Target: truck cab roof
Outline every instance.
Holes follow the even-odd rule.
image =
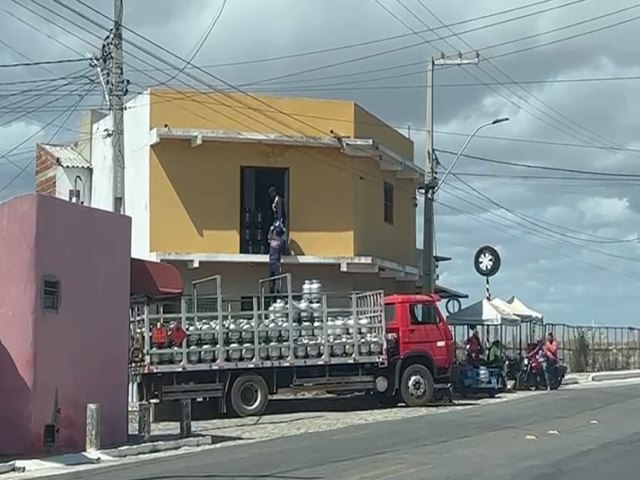
[[[418,303],[434,304],[439,302],[441,299],[439,295],[435,294],[395,294],[391,295],[385,296],[384,300],[384,304],[387,305],[393,304]]]

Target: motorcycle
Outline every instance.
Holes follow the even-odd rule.
[[[538,389],[545,384],[542,364],[543,358],[542,359],[543,354],[539,344],[530,344],[527,349],[527,353],[523,359],[521,368],[516,381],[516,389]]]
[[[503,363],[502,374],[502,378],[504,382],[504,388],[508,390],[515,389],[518,379],[519,374],[522,369],[522,360],[519,358],[508,356],[506,356]]]
[[[544,373],[544,368],[547,361],[540,344],[531,344],[525,357],[522,362],[522,367],[515,385],[517,389],[547,389],[546,379]],[[560,387],[567,371],[567,367],[556,362],[550,369],[548,373],[551,381],[550,389],[555,390]]]

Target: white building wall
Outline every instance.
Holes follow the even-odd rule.
[[[150,153],[149,139],[150,121],[150,96],[148,90],[127,103],[125,114],[124,133],[125,179],[125,213],[132,218],[132,256],[139,258],[152,260],[156,257],[149,253],[150,248],[149,187],[150,173],[149,169]]]
[[[92,175],[91,169],[87,168],[80,168],[64,167],[58,166],[56,169],[56,197],[69,201],[69,191],[76,188],[76,179],[78,176],[77,187],[80,191],[80,199],[83,204],[88,206],[91,205],[91,191],[92,187],[91,182]]]
[[[92,133],[91,162],[93,170],[91,194],[92,201],[91,206],[95,208],[112,211],[114,206],[113,195],[113,173],[111,142],[112,123],[112,117],[108,116],[94,124]]]
[[[125,196],[125,214],[132,218],[132,256],[145,259],[154,259],[149,250],[149,160],[150,98],[148,91],[137,96],[126,103],[124,115]],[[112,210],[114,205],[113,192],[113,173],[111,138],[113,116],[109,115],[94,125],[92,139],[92,155],[93,175],[91,193],[93,207],[106,210]]]

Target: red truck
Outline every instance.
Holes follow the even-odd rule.
[[[269,280],[261,280],[258,294],[235,300],[222,295],[220,276],[209,277],[206,281],[214,285],[214,294],[197,294],[203,282],[194,282],[191,295],[182,297],[179,308],[171,310],[159,305],[139,305],[132,308],[131,327],[132,332],[131,371],[137,382],[139,401],[172,402],[186,400],[216,402],[224,413],[229,408],[239,416],[257,416],[264,412],[270,396],[283,391],[322,391],[334,394],[363,392],[373,395],[381,405],[390,406],[402,402],[410,406],[423,406],[432,402],[436,393],[450,392],[451,371],[455,356],[455,346],[451,332],[437,305],[438,296],[398,294],[387,296],[381,291],[359,292],[342,295],[321,292],[317,281],[305,281],[302,295],[292,294],[290,274],[285,274],[278,281],[285,286],[275,302],[264,291]]]

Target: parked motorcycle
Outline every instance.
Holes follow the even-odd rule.
[[[522,366],[516,382],[516,389],[547,389],[546,380],[544,373],[544,365],[546,360],[540,344],[530,344],[527,353],[522,362]],[[559,388],[566,374],[567,367],[556,362],[549,372],[551,383],[550,389],[555,390]]]

